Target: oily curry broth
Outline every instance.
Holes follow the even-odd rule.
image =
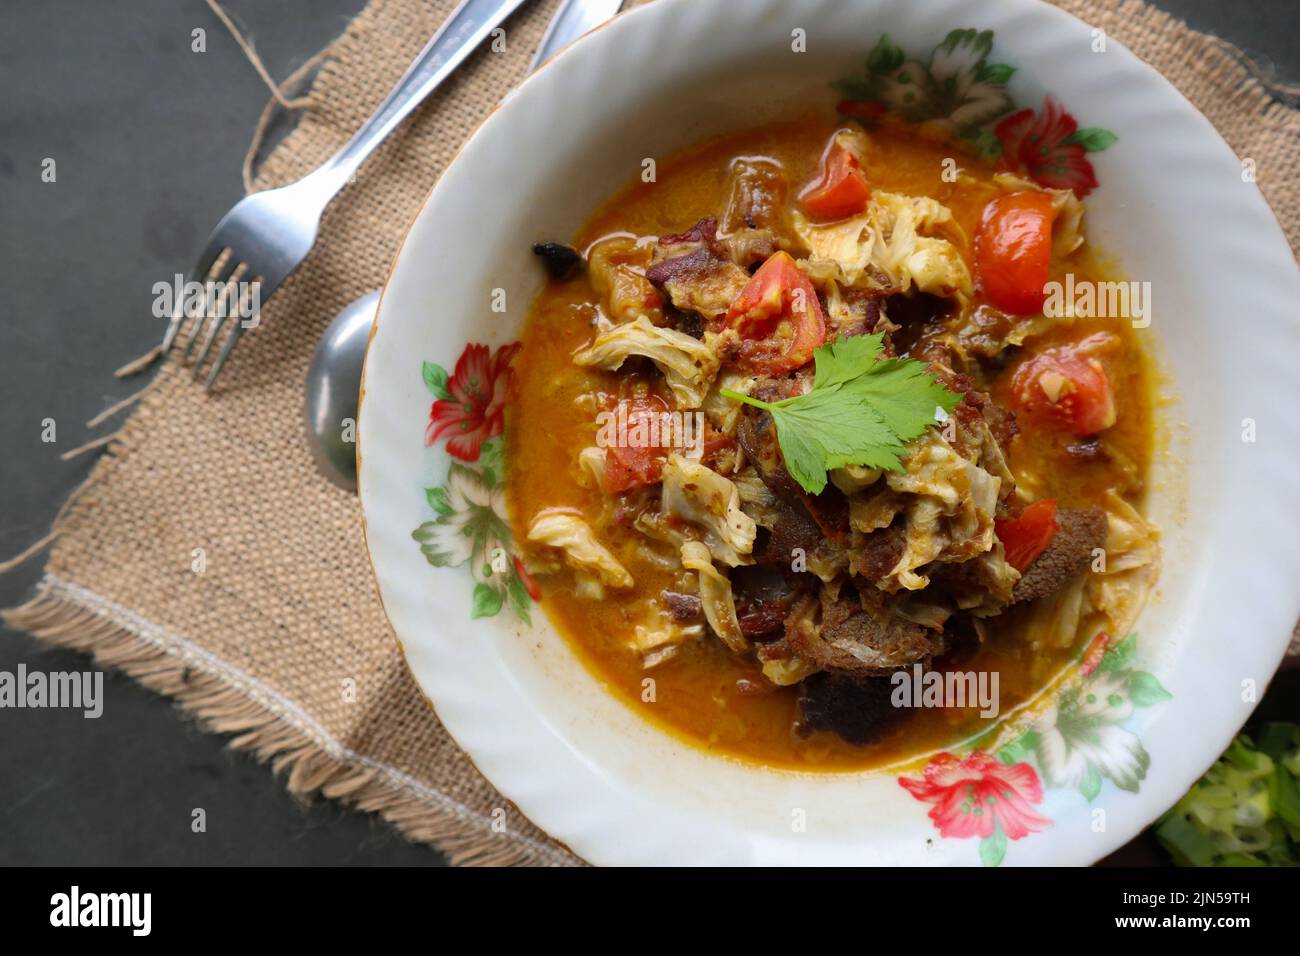
[[[803,740],[791,732],[797,713],[797,687],[777,688],[761,694],[741,694],[738,679],[762,680],[758,665],[735,657],[713,638],[688,643],[677,656],[654,668],[655,702],[642,703],[643,671],[639,655],[624,646],[636,615],[632,609],[669,587],[682,587],[681,575],[650,564],[635,552],[636,532],[600,522],[602,495],[577,481],[576,457],[594,441],[592,395],[617,392],[616,374],[576,367],[570,357],[590,340],[597,295],[583,278],[549,283],[532,306],[515,363],[517,392],[506,420],[513,532],[523,542],[531,518],[543,509],[577,509],[635,578],[636,589],[593,602],[576,597],[563,574],[544,579],[542,605],[588,666],[629,705],[664,728],[710,750],[778,766],[825,770],[863,769],[922,755],[988,728],[974,710],[918,710],[875,744],[856,748],[825,732]],[[762,156],[781,163],[793,190],[815,175],[823,146],[836,126],[825,121],[806,120],[717,139],[659,164],[656,183],[634,182],[599,209],[575,240],[579,250],[610,234],[658,235],[682,231],[703,216],[720,215],[728,197],[729,165],[734,158]],[[875,131],[867,174],[876,189],[931,196],[948,205],[967,236],[972,236],[985,203],[999,191],[990,181],[994,170],[942,143],[923,140],[901,130]],[[947,656],[944,668],[999,671],[1002,715],[1040,691],[1078,649],[1036,646],[1022,616],[1012,613],[993,620],[988,642],[972,654]],[[1130,459],[1138,475],[1144,475],[1150,455],[1149,378],[1132,330],[1124,321],[1094,320],[1031,341],[1021,354],[1103,327],[1119,336],[1124,347],[1111,367],[1120,417],[1106,441]],[[1026,429],[1010,450],[1013,470],[1053,476],[1044,485],[1066,507],[1100,502],[1108,488],[1138,494],[1105,458],[1080,463],[1058,438]],[[1077,278],[1102,279],[1109,277],[1090,255],[1079,255],[1071,264]],[[943,159],[960,155],[961,183],[946,183],[941,177]],[[988,384],[996,398],[1010,367]]]

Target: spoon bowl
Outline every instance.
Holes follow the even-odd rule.
[[[305,414],[308,443],[317,466],[332,482],[350,491],[356,491],[356,421],[364,355],[381,293],[375,290],[351,302],[329,324],[317,345],[306,378]]]

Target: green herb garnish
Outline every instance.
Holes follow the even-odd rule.
[[[1158,824],[1155,833],[1178,866],[1296,866],[1300,861],[1300,724],[1272,723],[1262,726],[1258,746],[1248,735],[1239,735],[1224,754],[1174,807],[1167,811]]]
[[[937,423],[936,408],[949,414],[961,398],[937,382],[922,362],[910,359],[880,359],[882,335],[854,336],[822,346],[814,351],[815,373],[812,390],[804,394],[770,403],[722,388],[721,395],[769,411],[775,423],[778,441],[790,474],[807,492],[817,495],[825,488],[829,471],[849,464],[900,472],[906,443]]]

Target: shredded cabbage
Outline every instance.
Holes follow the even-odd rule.
[[[709,344],[672,329],[655,327],[643,314],[634,319],[599,333],[590,346],[578,352],[573,359],[580,366],[616,370],[631,354],[650,358],[663,373],[679,408],[692,410],[701,406],[719,368],[720,359]]]
[[[681,545],[681,562],[684,567],[697,572],[699,592],[705,617],[713,631],[734,652],[743,653],[749,649],[749,643],[742,632],[737,616],[730,580],[715,568],[709,548],[702,542],[692,541]]]
[[[691,523],[703,530],[706,544],[716,560],[731,567],[753,563],[751,555],[757,528],[755,521],[742,511],[739,490],[733,482],[697,462],[672,454],[664,465],[662,473],[662,512]]]
[[[594,532],[584,520],[574,515],[559,513],[540,513],[533,520],[527,536],[529,541],[546,545],[560,551],[566,561],[578,572],[593,576],[596,583],[622,589],[631,588],[634,584],[633,577],[606,547],[597,541]],[[599,599],[604,593],[598,588],[588,587],[590,596]]]

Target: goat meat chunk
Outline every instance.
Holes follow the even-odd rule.
[[[816,731],[828,731],[837,735],[851,745],[862,746],[877,740],[908,713],[891,704],[892,684],[888,677],[857,679],[824,672],[807,677],[800,685],[798,734],[806,736]]]
[[[1095,505],[1085,509],[1060,509],[1057,513],[1058,530],[1048,546],[1026,570],[1013,589],[1013,603],[1031,601],[1057,592],[1088,567],[1095,549],[1103,547],[1107,536],[1108,522],[1104,509]]]

